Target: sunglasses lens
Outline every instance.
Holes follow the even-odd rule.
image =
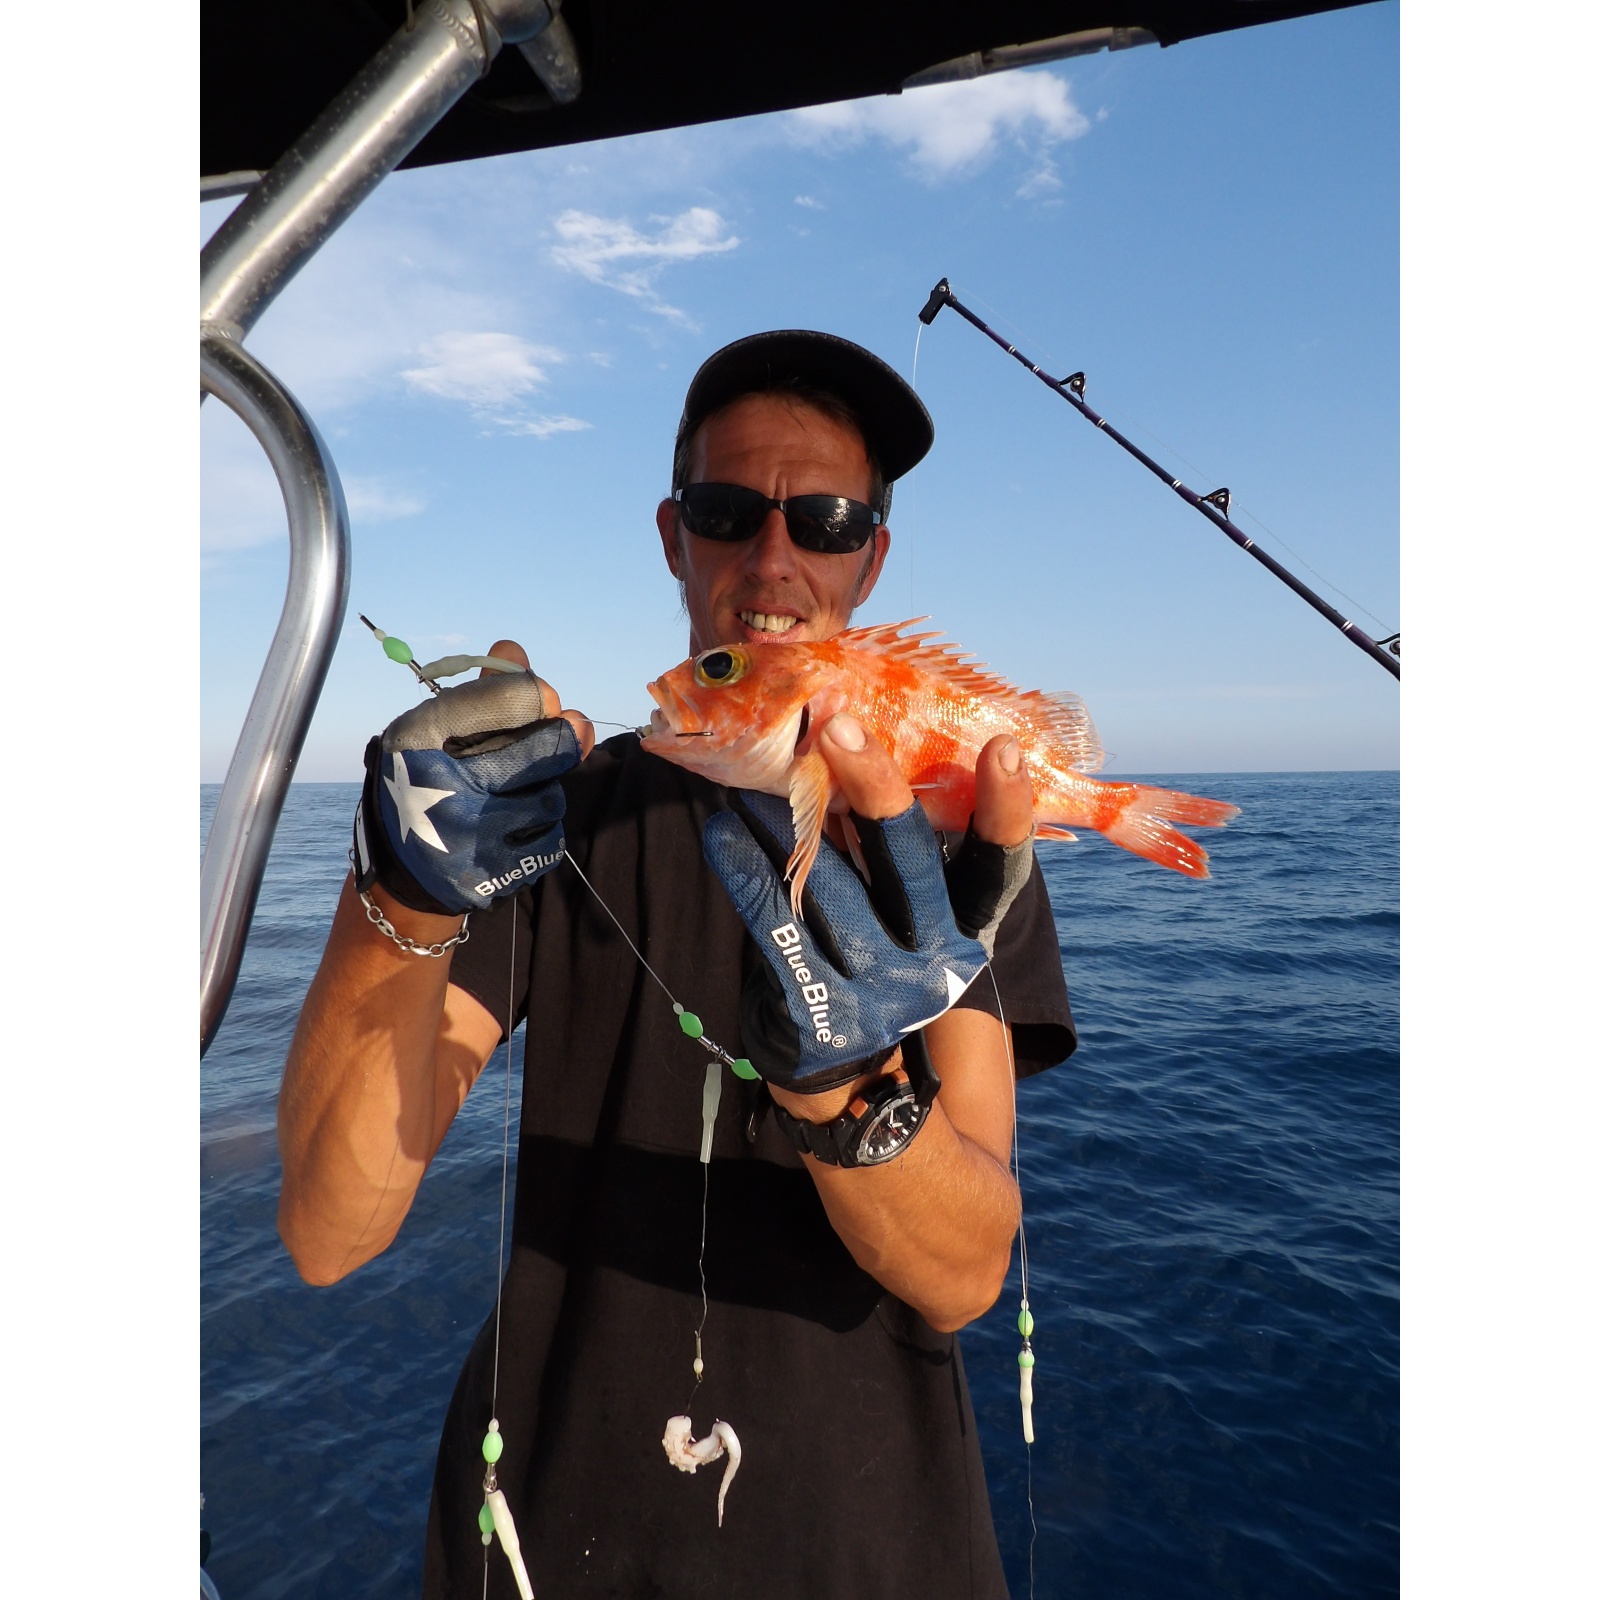
[[[802,548],[821,553],[850,553],[861,549],[871,535],[876,520],[869,507],[845,498],[818,495],[794,497],[786,503],[786,519],[791,539]]]
[[[782,505],[789,536],[798,547],[817,553],[842,554],[857,551],[867,543],[878,520],[869,506],[843,497],[820,495],[794,496]],[[677,495],[684,525],[695,536],[719,542],[740,542],[754,537],[777,502],[745,486],[709,483],[688,484]]]
[[[684,525],[696,536],[720,542],[736,542],[755,537],[770,508],[770,501],[758,492],[741,486],[703,483],[686,486],[679,495]]]

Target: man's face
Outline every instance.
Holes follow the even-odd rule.
[[[820,555],[792,544],[782,514],[773,509],[754,538],[735,544],[703,539],[679,527],[675,502],[662,501],[656,519],[668,566],[683,586],[690,623],[690,654],[726,644],[827,639],[848,625],[852,611],[871,592],[889,549],[890,533],[882,527],[860,552]],[[735,401],[701,426],[692,446],[689,482],[736,483],[778,500],[805,494],[840,495],[864,502],[870,498],[870,474],[864,445],[855,430],[806,404],[775,394],[754,394]]]

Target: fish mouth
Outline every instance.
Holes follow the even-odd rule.
[[[710,731],[694,708],[676,688],[664,676],[647,685],[647,691],[658,706],[650,718],[650,739],[663,739],[675,736],[708,736]]]

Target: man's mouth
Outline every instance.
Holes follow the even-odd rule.
[[[753,610],[743,610],[737,613],[741,621],[749,628],[757,632],[775,635],[785,634],[801,620],[792,615],[764,613]]]

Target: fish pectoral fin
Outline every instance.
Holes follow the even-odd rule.
[[[798,917],[803,888],[819,849],[823,827],[834,786],[831,770],[821,755],[814,751],[794,764],[789,773],[788,786],[795,836],[795,845],[787,863],[786,877],[790,885],[791,908]]]
[[[862,849],[860,836],[851,814],[847,812],[841,815],[839,819],[840,826],[850,858],[865,884],[870,887],[872,883],[872,874]]]
[[[1069,841],[1076,841],[1078,836],[1074,833],[1056,825],[1045,823],[1038,823],[1035,829],[1035,837],[1039,839],[1045,839]]]

